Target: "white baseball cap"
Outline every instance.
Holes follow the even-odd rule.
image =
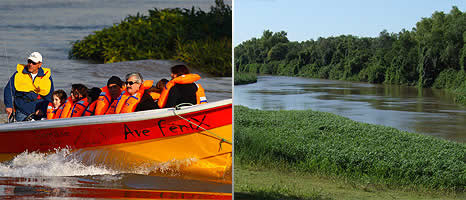
[[[42,57],[40,53],[38,52],[34,52],[30,54],[28,58],[28,60],[31,60],[35,63],[42,62]]]

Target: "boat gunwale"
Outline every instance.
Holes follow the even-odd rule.
[[[53,128],[60,128],[78,126],[88,125],[105,124],[120,123],[155,119],[171,117],[175,116],[175,108],[167,108],[163,109],[159,109],[136,112],[130,113],[106,115],[92,116],[86,116],[74,118],[67,118],[24,122],[19,122],[0,125],[0,134],[8,134],[12,132],[46,129]],[[215,108],[225,106],[232,104],[232,98],[204,104],[182,107],[176,111],[176,115],[181,115]]]

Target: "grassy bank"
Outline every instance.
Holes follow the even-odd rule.
[[[129,16],[119,23],[89,35],[82,40],[75,41],[69,54],[70,58],[83,59],[90,59],[106,63],[135,60],[154,59],[167,59],[180,60],[197,69],[218,76],[231,76],[232,49],[231,45],[232,41],[232,16],[231,7],[224,4],[223,0],[216,0],[216,5],[211,7],[210,12],[205,12],[194,8],[190,9],[166,9],[160,10],[156,8],[148,11],[149,15],[138,14]]]
[[[424,199],[423,200],[443,200],[466,199],[466,194],[449,193],[434,191],[418,191],[406,189],[392,188],[381,185],[377,185],[369,183],[363,183],[346,179],[339,177],[334,177],[305,173],[288,170],[282,170],[247,166],[235,163],[235,199],[241,200],[242,199],[254,200],[271,199],[269,200],[298,199],[318,200],[343,199],[368,200],[376,199],[387,200],[399,199],[412,200]]]
[[[257,75],[253,73],[249,73],[235,72],[234,77],[234,85],[237,85],[248,84],[257,82]]]
[[[235,106],[235,164],[264,168],[286,169],[297,172],[342,177],[362,183],[405,189],[426,190],[431,190],[443,192],[464,193],[466,184],[466,145],[423,135],[401,131],[393,128],[356,122],[349,119],[328,113],[313,111],[267,111],[255,110],[240,106]]]
[[[443,200],[466,199],[466,193],[459,194],[434,191],[421,191],[405,190],[367,183],[363,183],[346,179],[339,177],[331,177],[288,170],[282,170],[242,165],[237,162],[235,165],[235,179],[234,186],[235,194],[235,199],[239,200],[243,199],[254,200],[258,200],[267,199],[271,200],[296,199],[317,200],[344,199],[367,200],[377,199],[382,200],[404,199],[405,200],[416,200],[420,199],[427,200]]]

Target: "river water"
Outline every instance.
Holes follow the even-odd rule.
[[[178,62],[165,60],[148,60],[106,64],[101,64],[85,60],[68,60],[68,53],[71,48],[71,42],[82,39],[95,31],[108,27],[123,20],[126,16],[138,13],[147,14],[149,9],[177,8],[187,8],[196,7],[208,12],[211,6],[215,5],[215,0],[179,0],[175,1],[159,0],[60,0],[1,0],[0,5],[0,68],[2,72],[0,76],[0,113],[5,113],[3,101],[3,89],[11,75],[15,72],[16,64],[25,63],[29,54],[35,51],[39,51],[43,57],[44,66],[52,70],[55,88],[62,89],[69,92],[72,83],[82,83],[89,87],[103,87],[110,76],[114,75],[124,78],[125,74],[135,71],[141,72],[145,80],[152,80],[157,81],[163,78],[169,78],[169,68]],[[51,158],[47,155],[33,155],[26,153],[17,158],[29,161],[21,165],[15,165],[11,163],[0,163],[0,199],[8,197],[20,198],[24,195],[52,197],[56,194],[62,199],[70,188],[91,187],[119,189],[159,189],[177,191],[206,191],[231,192],[231,185],[222,185],[211,183],[200,183],[189,181],[147,176],[142,173],[131,174],[111,171],[94,166],[86,166],[72,165],[69,160]],[[213,101],[232,98],[231,77],[214,77],[200,73],[203,78],[199,81],[205,89],[208,100]],[[232,0],[226,0],[225,3],[231,5]],[[54,192],[36,192],[49,190]],[[83,198],[91,198],[91,195]]]
[[[309,109],[337,114],[357,121],[388,126],[407,131],[440,137],[451,141],[466,142],[466,108],[455,104],[452,96],[442,90],[428,89],[419,90],[415,87],[397,86],[330,80],[277,76],[258,76],[258,83],[234,86],[234,104],[247,106],[251,108],[267,110],[305,110]]]

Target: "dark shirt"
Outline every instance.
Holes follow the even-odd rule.
[[[167,99],[166,108],[173,107],[174,107],[179,104],[184,103],[190,103],[194,105],[197,104],[196,91],[197,93],[198,88],[196,84],[195,83],[191,83],[189,84],[177,84],[170,89]]]
[[[155,109],[157,108],[156,105],[156,104],[152,98],[148,93],[146,90],[141,98],[141,100],[136,107],[135,112],[140,111]]]

